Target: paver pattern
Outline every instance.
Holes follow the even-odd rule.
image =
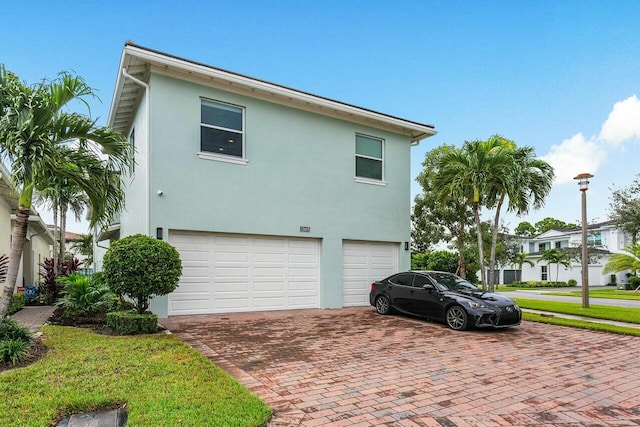
[[[371,426],[375,425],[436,427],[561,425],[566,426],[640,426],[640,338],[527,322],[516,328],[501,330],[455,332],[440,324],[399,316],[380,316],[370,307],[330,310],[308,310],[172,317],[160,321],[244,384],[275,410],[270,426]]]

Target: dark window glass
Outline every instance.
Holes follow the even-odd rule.
[[[407,286],[412,286],[413,280],[413,279],[415,275],[411,273],[402,273],[397,275],[390,279],[390,283],[391,282],[395,284]]]
[[[356,176],[371,179],[382,180],[382,161],[359,157],[356,157]]]
[[[201,119],[203,124],[207,124],[218,127],[234,130],[241,131],[243,130],[242,123],[242,110],[241,108],[219,103],[215,103],[207,101],[202,101],[202,115]]]
[[[422,288],[423,286],[428,284],[432,285],[433,283],[426,277],[416,273],[415,278],[413,284],[414,287]]]
[[[234,156],[242,157],[242,134],[216,129],[204,127],[201,127],[201,151]]]

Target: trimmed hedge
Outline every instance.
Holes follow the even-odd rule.
[[[538,287],[555,288],[566,287],[569,285],[565,282],[561,282],[539,281],[529,281],[525,282],[513,282],[504,286],[508,287],[529,288],[540,288]]]
[[[142,314],[131,312],[114,311],[106,314],[106,320],[107,326],[114,331],[124,335],[145,334],[153,333],[157,332],[158,324],[158,316],[150,313]]]

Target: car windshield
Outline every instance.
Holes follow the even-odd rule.
[[[455,291],[464,291],[468,292],[473,291],[477,291],[478,289],[476,286],[462,278],[453,274],[441,273],[431,273],[430,276],[440,285],[450,290]]]

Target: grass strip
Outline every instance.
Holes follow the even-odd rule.
[[[594,330],[626,335],[640,336],[640,329],[630,328],[614,325],[591,322],[581,320],[556,317],[550,317],[535,313],[523,312],[523,320],[549,324],[574,327],[578,328]]]
[[[565,302],[516,298],[515,300],[518,305],[523,308],[561,313],[594,318],[601,319],[611,320],[629,323],[640,324],[640,309],[632,308],[597,305],[592,305],[588,308],[582,308],[581,303]]]
[[[593,298],[605,298],[609,299],[632,300],[640,300],[640,293],[633,293],[632,291],[628,291],[611,289],[604,290],[589,290],[589,296]],[[545,294],[550,295],[581,297],[581,291],[572,291],[568,292],[545,292]]]
[[[142,426],[214,425],[225,426],[264,426],[271,417],[271,409],[238,382],[199,353],[174,336],[161,334],[130,336],[110,336],[100,335],[86,329],[55,326],[47,326],[42,329],[48,352],[44,358],[32,365],[7,371],[0,376],[0,426],[49,426],[52,421],[70,414],[127,404],[128,416],[127,427]]]

